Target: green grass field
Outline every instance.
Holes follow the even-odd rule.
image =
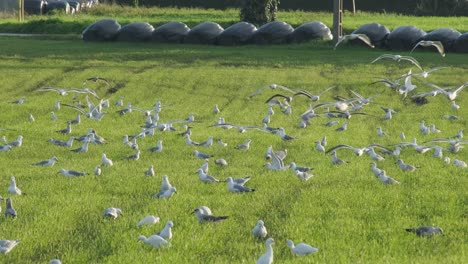
[[[442,96],[428,98],[429,103],[421,106],[400,99],[397,93],[381,85],[368,86],[377,77],[395,78],[407,72],[412,65],[389,60],[371,64],[372,60],[386,51],[344,46],[333,51],[330,44],[320,42],[300,45],[224,47],[211,46],[110,43],[85,43],[75,40],[49,40],[0,38],[0,92],[0,128],[10,129],[0,131],[10,142],[20,135],[24,136],[23,145],[8,152],[0,152],[0,194],[6,199],[10,175],[14,175],[25,195],[12,197],[18,216],[16,220],[0,217],[0,239],[20,239],[21,243],[8,254],[0,257],[1,263],[45,263],[56,257],[67,263],[253,263],[265,250],[264,242],[253,239],[251,231],[259,218],[264,221],[270,236],[275,239],[274,249],[275,263],[465,263],[468,257],[467,234],[467,170],[433,157],[433,152],[419,154],[410,148],[403,149],[400,158],[421,168],[412,173],[401,171],[396,164],[397,157],[388,156],[377,165],[402,184],[386,187],[371,173],[369,156],[357,157],[349,150],[339,150],[338,155],[351,163],[339,166],[332,165],[330,156],[314,151],[314,142],[327,135],[328,148],[343,143],[359,147],[375,142],[389,147],[401,141],[399,134],[404,131],[408,141],[416,137],[419,143],[435,138],[452,136],[468,125],[467,90],[461,92],[456,102],[462,107],[457,111],[450,108],[450,102]],[[314,119],[306,129],[298,129],[299,115],[307,109],[310,101],[296,96],[292,102],[293,113],[285,116],[276,106],[270,127],[284,127],[296,140],[285,142],[277,136],[258,131],[239,132],[210,127],[220,116],[233,124],[260,125],[267,109],[264,101],[276,92],[268,89],[249,100],[247,96],[259,87],[275,83],[316,93],[335,83],[339,87],[321,97],[321,102],[331,102],[336,95],[351,97],[350,89],[369,97],[379,95],[362,111],[377,117],[355,115],[349,121],[348,131],[340,132],[322,125],[330,120],[324,117]],[[55,131],[66,127],[66,121],[75,118],[76,111],[65,107],[55,112],[60,120],[50,121],[50,113],[56,100],[71,104],[72,94],[62,97],[55,93],[37,91],[39,87],[81,88],[82,81],[94,75],[107,78],[118,92],[110,93],[105,85],[89,84],[101,97],[110,99],[111,105],[101,122],[83,118],[82,123],[73,127],[72,135],[80,136],[92,127],[109,142],[104,145],[91,145],[87,153],[76,153],[47,143],[48,138],[69,139]],[[188,146],[176,132],[158,132],[153,136],[137,140],[142,153],[138,161],[122,160],[135,151],[121,143],[123,134],[138,134],[146,117],[136,110],[122,117],[115,112],[121,108],[113,105],[121,95],[126,103],[148,110],[159,98],[165,106],[160,114],[160,122],[183,119],[193,112],[198,123],[191,123],[194,141],[204,141],[211,135],[228,143],[227,148],[216,145],[208,148]],[[441,86],[459,85],[467,81],[467,55],[449,53],[444,59],[436,53],[420,51],[412,54],[426,68],[445,66],[450,68],[435,72],[426,79]],[[246,185],[257,190],[252,194],[229,194],[225,183],[203,184],[194,173],[203,162],[192,155],[195,149],[226,159],[230,165],[222,169],[210,161],[210,174],[218,178],[253,176]],[[299,181],[291,170],[278,172],[270,171],[263,167],[265,151],[271,144],[275,150],[288,149],[286,161],[313,167],[315,177],[306,182]],[[139,235],[151,235],[162,229],[168,219],[174,222],[172,248],[157,250],[137,241]],[[201,204],[210,207],[216,215],[228,215],[230,219],[214,224],[199,224],[190,212]],[[313,255],[299,258],[293,256],[285,243],[286,239],[308,243],[321,250]],[[446,235],[421,239],[403,229],[424,225],[442,226]],[[167,175],[178,191],[170,200],[158,200],[152,196],[159,191],[162,175]],[[102,152],[114,161],[114,167],[104,168],[102,176],[93,176],[92,169],[101,162]],[[136,223],[150,213],[160,217],[162,223],[137,229]],[[443,131],[439,134],[420,135],[418,126],[422,119]],[[68,178],[56,173],[61,168],[85,171],[92,175],[78,178]],[[120,207],[124,214],[115,220],[105,219],[102,214],[106,207]],[[55,156],[60,159],[54,167],[37,167],[30,164]],[[399,111],[392,120],[383,121],[382,105]],[[161,138],[165,149],[162,153],[151,153],[147,150]],[[451,158],[468,161],[467,149],[462,149],[458,154],[443,152]],[[251,149],[242,151],[233,148],[248,138],[252,139]],[[156,177],[146,177],[143,173],[151,163],[155,165]],[[414,80],[418,87],[415,91],[429,91],[421,80]],[[389,134],[385,137],[377,137],[376,130],[379,125]],[[441,118],[448,114],[460,116],[461,120],[452,121]],[[23,105],[8,104],[23,96],[27,97]],[[211,112],[216,103],[222,111],[216,115]],[[35,116],[35,123],[28,120],[28,114]],[[81,145],[75,141],[73,149]]]
[[[239,9],[218,10],[194,8],[138,8],[107,5],[100,5],[73,15],[60,14],[40,16],[27,16],[25,23],[19,23],[15,17],[10,14],[0,14],[0,32],[24,33],[71,34],[80,34],[89,25],[103,18],[114,18],[122,25],[139,21],[147,22],[156,27],[171,21],[180,21],[192,27],[204,22],[209,21],[218,23],[225,28],[239,21]],[[343,21],[343,31],[350,33],[364,24],[376,22],[386,26],[391,30],[397,27],[407,25],[414,25],[424,30],[429,31],[443,27],[450,27],[462,32],[468,32],[468,17],[417,17],[398,14],[391,14],[360,12],[353,14],[345,11]],[[321,21],[331,28],[333,24],[332,13],[323,12],[287,11],[281,10],[277,12],[277,19],[288,23],[295,27],[307,22],[316,21]]]

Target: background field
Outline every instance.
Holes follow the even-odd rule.
[[[178,21],[186,23],[189,27],[193,27],[203,22],[210,21],[218,23],[225,28],[239,21],[239,9],[216,10],[212,9],[184,8],[137,8],[103,5],[72,15],[61,14],[42,16],[27,16],[25,23],[18,23],[16,18],[6,14],[0,14],[0,32],[29,33],[80,34],[89,25],[103,18],[114,18],[122,25],[138,21],[147,22],[156,27],[171,21]],[[349,33],[366,23],[378,22],[386,26],[391,30],[399,26],[413,25],[427,31],[443,27],[453,28],[463,33],[468,31],[468,17],[418,17],[396,14],[391,14],[363,12],[358,12],[354,15],[349,12],[345,12],[343,22],[343,31]],[[320,21],[332,28],[332,13],[324,12],[284,11],[279,10],[277,14],[277,19],[288,23],[295,27],[307,22]]]
[[[12,197],[19,218],[0,220],[0,239],[18,239],[22,242],[9,254],[0,258],[3,263],[45,263],[53,258],[60,258],[65,263],[253,263],[265,250],[264,242],[252,239],[251,230],[258,219],[263,219],[271,237],[275,239],[275,263],[464,263],[467,258],[467,170],[445,164],[430,153],[421,156],[411,149],[402,150],[401,158],[422,168],[413,173],[402,173],[395,164],[397,157],[388,157],[378,165],[402,183],[397,186],[384,186],[371,174],[369,156],[356,157],[349,151],[340,151],[338,156],[352,163],[338,167],[331,164],[330,157],[314,151],[314,141],[327,135],[330,147],[340,143],[361,146],[374,142],[390,146],[401,141],[398,136],[403,130],[409,140],[416,136],[420,142],[438,137],[448,137],[467,127],[467,90],[462,92],[457,102],[462,108],[458,111],[452,110],[447,99],[440,96],[428,99],[429,103],[423,106],[402,102],[394,92],[382,86],[368,86],[377,77],[397,77],[409,70],[409,64],[384,61],[374,64],[368,63],[386,51],[346,46],[333,51],[328,43],[276,46],[247,46],[230,48],[211,46],[110,43],[83,43],[77,40],[55,40],[0,38],[0,92],[0,127],[12,129],[0,131],[10,142],[20,135],[24,136],[23,146],[0,154],[0,194],[5,198],[10,176],[15,175],[19,186],[27,195]],[[228,147],[197,148],[226,159],[230,165],[221,169],[210,162],[210,173],[218,178],[252,176],[248,186],[257,189],[255,193],[239,195],[229,193],[224,183],[211,185],[201,183],[194,172],[203,162],[193,157],[194,147],[186,146],[181,136],[167,132],[139,140],[142,157],[137,161],[121,160],[134,152],[122,144],[122,135],[139,133],[144,117],[136,111],[122,117],[115,113],[119,108],[112,106],[101,122],[86,119],[74,128],[72,135],[79,136],[92,127],[109,142],[103,146],[92,145],[87,153],[78,154],[46,143],[49,138],[68,138],[53,131],[65,128],[65,121],[75,118],[76,112],[65,107],[56,112],[60,120],[53,122],[49,117],[56,99],[70,103],[72,95],[66,97],[35,91],[44,86],[79,88],[85,78],[99,76],[109,79],[116,93],[108,93],[107,87],[96,84],[89,85],[113,104],[121,95],[135,106],[148,109],[159,99],[170,105],[160,113],[161,121],[184,119],[192,112],[200,123],[193,123],[193,140],[204,141],[210,134],[229,143]],[[267,110],[264,100],[275,93],[269,89],[249,100],[247,96],[260,86],[276,83],[317,93],[330,85],[337,84],[338,88],[320,98],[322,102],[332,101],[334,95],[350,96],[349,88],[366,96],[381,94],[364,111],[378,117],[352,116],[348,130],[340,133],[323,126],[327,118],[314,119],[307,129],[297,129],[298,115],[307,109],[309,102],[300,96],[293,100],[293,115],[283,115],[277,108],[271,126],[281,126],[298,139],[286,143],[276,136],[253,130],[241,135],[238,131],[207,128],[221,115],[234,124],[259,125]],[[424,67],[448,66],[427,79],[442,86],[459,85],[467,81],[467,55],[449,53],[445,59],[432,52],[412,53]],[[307,182],[300,182],[291,171],[273,172],[263,169],[264,153],[270,144],[276,149],[289,149],[286,161],[314,167],[315,177]],[[174,222],[172,248],[158,251],[136,241],[139,234],[150,235],[160,230],[168,219]],[[98,164],[102,153],[106,153],[116,165],[103,169],[103,175],[69,179],[55,173],[61,168],[91,171]],[[201,205],[209,206],[216,215],[229,215],[229,219],[221,223],[200,225],[190,211]],[[284,243],[286,239],[308,243],[320,249],[319,253],[302,258],[295,258]],[[403,228],[434,224],[443,228],[446,235],[427,239],[405,232]],[[167,175],[179,192],[170,200],[157,200],[151,196],[159,190],[162,175]],[[138,229],[135,223],[148,214],[161,216],[161,224]],[[125,214],[114,221],[103,219],[102,210],[112,206],[121,208]],[[442,130],[440,134],[420,135],[418,125],[422,119]],[[53,168],[40,168],[29,165],[55,155],[60,159]],[[381,105],[399,110],[392,120],[383,123]],[[146,150],[162,138],[165,150],[155,155]],[[252,139],[251,150],[240,151],[233,148],[248,138]],[[149,164],[155,164],[156,177],[146,177],[142,174]],[[468,161],[467,149],[447,156]],[[446,114],[459,115],[463,120],[451,121],[441,118]],[[379,125],[390,135],[380,139],[376,134]],[[9,103],[26,95],[26,101],[22,106]],[[215,116],[211,111],[215,103],[221,107],[221,113]],[[420,91],[430,90],[419,81],[415,81]],[[28,113],[35,115],[36,122],[28,122]]]

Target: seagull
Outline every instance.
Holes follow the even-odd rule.
[[[270,164],[269,162],[265,163],[265,165],[266,168],[272,170],[285,170],[289,168],[289,166],[285,166],[283,161],[277,154],[272,152],[271,154],[270,152],[271,162]]]
[[[295,243],[291,240],[286,240],[286,243],[293,253],[294,255],[299,256],[307,255],[313,253],[315,253],[319,251],[318,249],[313,247],[309,245],[304,243],[300,243],[296,245],[293,244]]]
[[[336,50],[337,46],[343,42],[347,40],[353,40],[358,39],[362,41],[367,45],[372,48],[375,48],[368,36],[365,34],[351,34],[347,35],[344,35],[338,39],[338,40],[334,47],[334,50]]]
[[[455,110],[461,109],[460,108],[460,106],[455,103],[457,102],[453,101],[451,103],[451,108]]]
[[[225,147],[227,147],[228,144],[222,141],[222,139],[218,139],[217,144],[218,142],[218,145]]]
[[[67,122],[67,127],[64,129],[56,131],[57,132],[64,134],[70,134],[72,130],[71,123],[69,122]]]
[[[339,164],[350,163],[347,161],[345,161],[337,157],[336,152],[337,151],[333,151],[332,154],[332,164],[339,165]]]
[[[173,222],[171,221],[167,221],[164,228],[155,235],[157,235],[167,240],[170,240],[172,237],[172,232]]]
[[[139,227],[143,225],[152,225],[160,222],[160,218],[153,215],[148,215],[150,216],[147,216],[142,219],[137,223],[137,227]]]
[[[53,121],[58,120],[58,117],[54,114],[56,113],[52,112],[51,113],[50,119]]]
[[[209,136],[209,138],[205,141],[198,144],[199,146],[206,147],[211,147],[213,144],[213,138],[214,140],[213,136]]]
[[[66,170],[62,168],[61,168],[58,173],[60,173],[64,176],[71,177],[82,176],[89,175],[89,173],[77,171],[71,170]]]
[[[468,167],[467,163],[461,160],[455,159],[454,158],[453,163],[454,165],[459,167],[466,168]]]
[[[262,220],[258,220],[256,225],[253,229],[252,232],[254,237],[256,238],[260,238],[262,239],[266,237],[268,233],[263,221]]]
[[[80,147],[76,149],[75,149],[70,150],[77,153],[86,152],[88,151],[88,146],[90,141],[89,140],[85,140],[81,147]]]
[[[97,77],[92,77],[88,78],[82,83],[82,87],[84,87],[88,81],[90,81],[95,82],[95,83],[99,81],[99,82],[103,82],[104,83],[108,86],[110,86],[110,84],[108,80],[104,78],[99,77],[95,76]]]
[[[263,86],[258,89],[248,97],[251,98],[256,95],[257,95],[266,88],[270,88],[270,89],[274,90],[278,88],[279,88],[283,90],[291,93],[295,93],[294,91],[284,86],[275,84],[271,84],[269,85]]]
[[[381,127],[378,127],[377,130],[377,135],[380,137],[387,135],[387,133],[383,131]]]
[[[398,62],[402,61],[402,60],[411,62],[413,64],[419,69],[422,71],[423,71],[423,69],[420,65],[418,61],[414,58],[410,56],[405,56],[389,54],[383,54],[371,62],[371,64],[376,62],[381,59],[387,58],[388,59],[392,59]]]
[[[9,145],[13,147],[20,147],[22,146],[23,136],[21,135],[19,135],[16,140],[8,143],[7,145]]]
[[[381,108],[385,113],[385,117],[384,115],[383,120],[388,120],[392,119],[392,114],[396,114],[397,112],[395,110],[388,108],[381,107]]]
[[[115,106],[123,106],[123,99],[125,98],[121,97],[115,102]]]
[[[312,170],[314,168],[308,167],[296,166],[295,162],[291,162],[289,166],[293,171],[308,172]]]
[[[4,254],[5,255],[11,251],[20,241],[18,240],[0,240],[0,252]]]
[[[140,150],[137,150],[135,154],[130,155],[125,158],[125,159],[130,160],[139,160],[140,156]]]
[[[215,160],[215,164],[222,166],[227,166],[228,164],[226,160],[221,158],[222,159],[217,159]]]
[[[392,178],[387,176],[385,170],[381,170],[381,171],[378,177],[381,182],[386,185],[391,184],[399,184],[401,183]]]
[[[466,82],[462,84],[454,90],[452,91],[444,89],[434,84],[426,83],[429,85],[438,90],[447,97],[450,101],[454,101],[457,97],[459,92],[461,92],[464,88],[468,86],[468,82]]]
[[[171,245],[170,243],[163,238],[157,235],[153,235],[147,238],[146,236],[142,235],[141,234],[138,238],[138,241],[142,241],[147,244],[155,248],[159,248],[170,247]]]
[[[257,264],[272,264],[273,262],[274,257],[273,256],[273,251],[272,244],[274,244],[274,239],[272,238],[268,238],[265,243],[267,249],[265,253],[259,257],[256,263]]]
[[[31,114],[29,114],[28,119],[30,122],[35,122],[35,119],[33,115]]]
[[[334,85],[327,88],[316,95],[314,95],[307,91],[303,90],[298,91],[298,92],[293,95],[294,96],[302,95],[307,97],[311,100],[315,102],[320,100],[320,96],[329,91],[337,87],[337,85]]]
[[[160,189],[160,193],[162,193],[170,189],[171,187],[172,189],[172,186],[169,181],[167,175],[164,175],[162,181],[162,183]]]
[[[411,79],[411,71],[410,69],[409,74],[405,79],[405,83],[402,85],[400,87],[398,91],[400,95],[404,95],[404,97],[406,97],[408,93],[414,90],[417,86],[412,84]]]
[[[250,144],[252,140],[251,139],[247,139],[245,142],[239,145],[235,146],[235,149],[245,150],[243,149],[248,150],[250,148]]]
[[[17,217],[17,213],[15,209],[14,209],[12,204],[12,200],[11,198],[7,198],[6,200],[6,204],[5,217],[11,216],[9,217],[15,218]]]
[[[21,97],[20,99],[9,103],[13,104],[23,104],[25,100],[25,97]]]
[[[104,153],[103,152],[102,157],[101,166],[113,166],[113,161],[111,159],[107,158],[106,154]]]
[[[287,141],[295,139],[295,137],[290,136],[287,134],[285,132],[284,128],[280,127],[279,129],[278,127],[278,134],[279,134],[281,139],[285,141]]]
[[[366,152],[373,160],[378,161],[382,161],[386,159],[380,155],[376,153],[373,147],[369,147],[366,151]],[[391,154],[391,151],[390,152]]]
[[[325,148],[322,144],[322,141],[318,140],[319,141],[315,141],[315,148],[318,152],[325,153]]]
[[[404,229],[408,232],[410,232],[414,233],[418,236],[425,237],[430,237],[437,234],[443,234],[443,232],[442,228],[438,227],[428,226],[420,226],[422,227],[412,228],[408,228]]]
[[[113,218],[111,219],[116,219],[119,215],[123,214],[121,209],[113,207],[111,207],[104,210],[104,214],[102,214],[106,217]]]
[[[398,158],[397,163],[402,171],[407,171],[414,172],[416,169],[416,167],[412,165],[404,163],[404,161],[400,159],[399,160]]]
[[[380,173],[381,175],[382,170],[378,168],[376,163],[375,162],[371,162],[371,167],[372,171],[375,176],[375,177],[379,177]]]
[[[217,114],[221,111],[220,110],[217,104],[216,103],[213,109],[213,113],[215,114]]]
[[[168,199],[172,197],[174,193],[178,192],[177,191],[175,187],[170,187],[170,188],[164,191],[160,191],[159,193],[155,194],[155,197],[158,198],[164,198]]]
[[[63,141],[55,139],[52,139],[52,138],[47,141],[55,145],[65,147],[72,147],[73,143],[73,142],[75,138],[73,137],[74,136],[70,137],[68,141]]]
[[[349,145],[343,144],[339,144],[326,151],[326,153],[329,153],[335,150],[337,150],[343,148],[351,149],[356,155],[357,156],[361,156],[366,152],[368,151],[370,147],[377,147],[391,152],[391,150],[381,145],[377,144],[371,144],[362,148],[356,148]]]
[[[193,210],[192,214],[196,214],[196,217],[199,223],[210,222],[216,222],[227,219],[229,217],[227,216],[215,216],[210,213],[212,212],[206,212],[204,209],[200,208],[195,208],[197,209]]]
[[[209,159],[209,158],[214,156],[206,153],[200,152],[198,150],[194,150],[194,154],[197,158],[202,159]]]
[[[219,180],[205,173],[202,168],[199,168],[197,171],[199,178],[202,182],[207,183],[219,182]]]
[[[97,176],[101,176],[102,172],[101,167],[102,166],[98,165],[96,166],[95,166],[94,170],[94,174]]]
[[[59,259],[53,259],[47,264],[62,264],[61,260]]]
[[[144,173],[145,176],[155,176],[155,173],[153,164],[152,163],[149,167]]]
[[[233,182],[236,184],[243,185],[251,179],[251,177],[249,176],[245,176],[247,177],[239,178],[233,178]]]
[[[11,150],[12,148],[12,146],[8,145],[4,145],[6,146],[0,146],[0,152],[7,152]]]
[[[70,91],[69,89],[65,89],[50,87],[42,87],[38,89],[37,90],[37,91],[50,92],[48,91],[52,92],[56,92],[60,95],[63,96],[68,95],[66,94]]]
[[[10,180],[10,184],[7,191],[10,194],[14,194],[21,195],[22,193],[22,191],[18,188],[16,184],[16,180],[14,176],[11,176]]]
[[[314,177],[314,175],[309,173],[305,171],[303,171],[295,170],[295,173],[298,179],[299,178],[301,180],[306,181],[313,177]]]
[[[58,159],[58,158],[54,156],[50,158],[50,159],[42,161],[32,164],[32,165],[37,166],[53,166]]]
[[[250,192],[254,192],[255,190],[256,189],[251,189],[242,185],[243,184],[238,184],[234,182],[232,177],[228,177],[227,180],[227,186],[229,191],[232,192],[237,193]]]
[[[348,123],[349,122],[345,121],[342,126],[335,129],[335,131],[338,131],[339,132],[347,130],[347,127]]]
[[[410,52],[411,54],[418,46],[427,47],[434,46],[442,57],[445,57],[445,53],[443,44],[439,41],[423,40],[421,40],[416,44]]]

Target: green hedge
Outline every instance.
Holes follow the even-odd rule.
[[[468,16],[468,1],[464,0],[396,0],[388,1],[366,0],[355,0],[356,4],[356,9],[361,11],[376,12],[385,12],[415,15],[464,16]],[[243,0],[104,0],[105,3],[112,3],[122,5],[135,5],[136,1],[141,6],[179,7],[195,7],[221,9],[232,8],[241,8]],[[333,6],[333,0],[286,0],[281,2],[279,8],[283,10],[325,11],[331,11]],[[352,10],[352,0],[344,0],[344,8],[348,10]]]

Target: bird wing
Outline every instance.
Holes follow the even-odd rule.
[[[317,95],[320,96],[325,93],[332,89],[336,88],[337,86],[338,85],[333,85],[329,87],[324,90]]]
[[[349,35],[345,35],[341,37],[340,37],[334,47],[334,50],[336,50],[337,46],[346,40],[351,36]]]
[[[414,45],[415,46],[411,49],[410,53],[411,53],[420,45],[425,41],[423,40],[420,41]]]
[[[358,34],[358,38],[364,42],[366,44],[372,48],[376,47],[372,44],[372,42],[367,35],[363,34]]]
[[[337,145],[331,148],[324,153],[329,153],[335,150],[342,148],[354,149],[355,148],[349,145],[344,144],[340,144],[338,145]]]
[[[270,87],[270,85],[267,85],[263,86],[259,88],[253,93],[248,97],[250,98],[254,96],[257,95],[266,88]]]
[[[441,43],[443,42],[437,41],[433,41],[431,45],[437,48],[437,49],[439,53],[442,57],[445,57],[445,53],[443,44]]]
[[[422,71],[424,71],[422,67],[420,65],[418,61],[414,58],[410,56],[401,56],[401,60],[405,60],[410,62],[412,63]]]
[[[60,105],[65,106],[66,106],[66,107],[74,109],[78,111],[84,115],[86,115],[86,111],[85,113],[81,108],[71,105],[61,103],[63,104]]]
[[[272,96],[265,101],[265,103],[269,103],[270,101],[276,97],[280,97],[284,98],[288,100],[290,97],[280,94],[276,94]]]

